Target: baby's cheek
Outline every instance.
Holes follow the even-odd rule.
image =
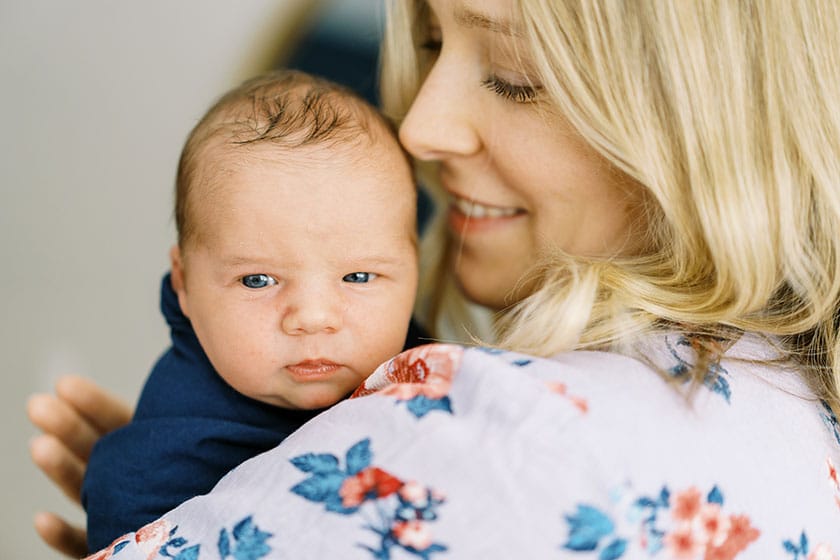
[[[370,351],[365,359],[366,365],[366,373],[365,377],[371,373],[380,365],[402,351],[405,343],[405,329],[401,326],[395,327],[380,329],[376,333],[371,333],[369,340],[378,342],[371,344]]]

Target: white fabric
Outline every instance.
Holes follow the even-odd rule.
[[[837,559],[840,552],[840,486],[834,466],[840,466],[840,428],[828,408],[815,398],[794,367],[755,364],[775,354],[760,337],[744,337],[714,364],[707,385],[693,387],[680,382],[680,367],[694,363],[692,341],[674,334],[651,339],[646,357],[675,379],[669,383],[646,363],[619,355],[595,352],[574,352],[548,359],[447,345],[431,345],[407,351],[376,371],[358,397],[338,404],[305,425],[277,448],[243,464],[222,480],[211,494],[190,500],[155,524],[119,540],[93,558],[146,559],[162,557],[216,559],[524,558],[634,559],[639,558]]]

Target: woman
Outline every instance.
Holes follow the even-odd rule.
[[[390,14],[383,70],[384,104],[401,126],[400,140],[439,182],[450,202],[446,219],[452,242],[440,255],[459,294],[497,314],[498,346],[530,355],[436,345],[399,358],[379,370],[357,394],[380,393],[342,403],[273,451],[239,468],[213,492],[105,551],[128,555],[145,544],[173,554],[197,541],[231,554],[235,535],[247,535],[256,558],[306,541],[306,528],[317,524],[330,543],[310,538],[324,554],[387,558],[394,549],[425,558],[451,553],[457,557],[670,558],[836,558],[840,551],[840,484],[835,466],[840,463],[840,371],[836,319],[840,288],[840,51],[840,7],[833,1],[644,2],[404,0]],[[47,416],[81,426],[66,433],[42,421],[59,442],[43,440],[37,461],[69,495],[77,495],[81,458],[100,434],[125,420],[128,410],[79,380],[67,380]],[[444,283],[420,299],[434,324],[460,325],[454,291]],[[72,543],[54,526],[41,532],[51,542]],[[369,540],[357,535],[364,514]]]

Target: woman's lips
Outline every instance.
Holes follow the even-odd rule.
[[[297,377],[304,378],[314,378],[328,376],[339,370],[342,366],[328,360],[319,359],[307,360],[294,364],[288,365],[285,368]]]
[[[452,204],[463,214],[467,217],[478,219],[487,218],[497,218],[513,216],[519,212],[518,208],[493,206],[480,203],[456,196],[453,196]]]
[[[505,207],[483,204],[453,195],[448,215],[450,227],[457,234],[487,230],[502,226],[525,214],[525,210],[514,207]]]

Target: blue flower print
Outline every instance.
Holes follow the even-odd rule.
[[[363,439],[355,444],[346,452],[344,460],[345,468],[341,467],[339,458],[331,454],[305,454],[291,459],[292,464],[310,476],[290,489],[292,492],[308,500],[324,504],[325,510],[344,515],[360,514],[366,519],[364,527],[376,535],[378,543],[375,547],[360,542],[359,546],[370,552],[373,558],[384,560],[391,559],[391,550],[398,549],[422,559],[429,559],[433,553],[447,551],[446,545],[433,542],[429,523],[437,520],[437,509],[445,501],[442,495],[413,481],[406,482],[371,464],[372,458],[369,439]]]
[[[808,539],[804,530],[800,535],[798,542],[794,542],[794,540],[787,540],[783,541],[782,545],[785,551],[792,555],[792,560],[798,560],[807,558],[809,546]]]
[[[230,534],[224,528],[220,531],[217,546],[221,559],[225,560],[229,558],[236,560],[257,560],[268,555],[271,550],[266,541],[273,534],[260,530],[253,522],[252,517],[248,516],[234,526]]]
[[[723,494],[716,485],[704,496],[694,487],[673,494],[664,485],[657,494],[632,498],[625,486],[611,493],[615,517],[590,504],[578,504],[574,513],[565,515],[569,536],[562,548],[585,557],[600,560],[616,560],[630,553],[635,558],[641,555],[651,558],[662,556],[666,558],[694,558],[699,550],[707,559],[732,560],[757,539],[760,533],[753,527],[747,516],[725,514],[723,510]]]
[[[437,398],[431,398],[424,395],[418,395],[406,400],[397,400],[397,403],[406,402],[406,409],[410,412],[417,418],[421,418],[430,412],[436,410],[447,412],[452,415],[451,401],[448,396]]]
[[[597,549],[603,539],[613,536],[615,526],[608,516],[593,506],[578,504],[576,514],[566,516],[566,520],[569,526],[569,536],[564,548],[578,552],[585,551],[593,551]],[[622,556],[626,547],[626,540],[618,538],[613,538],[598,556],[599,560],[613,560]]]
[[[824,400],[820,400],[822,408],[820,415],[826,425],[832,433],[838,444],[840,444],[840,423],[828,403]]]
[[[669,351],[677,363],[669,369],[669,374],[674,378],[687,383],[690,378],[689,373],[694,369],[694,365],[680,355],[677,347],[683,347],[694,350],[695,357],[701,348],[716,344],[714,339],[704,338],[702,344],[700,338],[696,337],[680,336],[676,343],[676,348],[666,336],[665,342]],[[720,365],[720,355],[723,353],[719,351],[713,356],[709,363],[703,378],[703,385],[714,393],[722,396],[728,404],[731,398],[731,390],[728,379],[729,372]]]
[[[794,539],[784,540],[782,544],[783,549],[790,555],[790,560],[820,560],[824,559],[829,560],[837,558],[837,556],[829,545],[825,543],[820,543],[812,548],[805,531],[802,531],[798,539]]]
[[[166,558],[174,560],[198,560],[200,551],[200,544],[190,545],[187,539],[178,535],[178,525],[173,525],[164,517],[151,523],[124,538],[118,539],[109,547],[87,558],[86,560],[108,560],[118,556],[132,541],[145,550],[152,551],[149,557]]]
[[[500,356],[511,352],[505,350],[497,348],[487,347],[480,346],[475,348],[478,350],[489,355]],[[519,367],[523,367],[529,365],[533,360],[529,358],[521,357],[515,357],[518,355],[512,354],[515,358],[508,363]]]

